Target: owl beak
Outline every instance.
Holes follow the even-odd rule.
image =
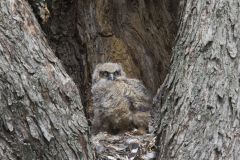
[[[112,74],[110,74],[108,78],[108,80],[112,80],[112,81],[116,79],[114,75]]]

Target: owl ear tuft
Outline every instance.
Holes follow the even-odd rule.
[[[119,64],[119,68],[120,66],[122,76],[126,77],[124,76],[126,76],[126,72],[125,74],[122,64],[121,66],[121,63],[117,63],[118,66]]]
[[[122,67],[122,64],[120,63],[115,63],[118,65],[121,67]]]
[[[96,69],[100,67],[101,66],[103,65],[100,63],[96,65],[95,68]]]
[[[96,65],[94,69],[94,72],[99,70],[99,68],[103,65],[100,63]]]
[[[99,68],[103,65],[101,64],[97,64],[95,67],[94,72],[93,70],[92,80],[92,84],[96,83],[99,79],[99,72],[98,74],[99,70]]]

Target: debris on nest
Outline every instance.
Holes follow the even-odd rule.
[[[93,136],[93,142],[94,148],[96,152],[98,160],[151,160],[155,159],[156,155],[156,151],[155,140],[156,139],[155,135],[151,134],[137,135],[133,130],[132,132],[128,132],[116,135],[112,135],[105,132],[101,132],[96,135]]]

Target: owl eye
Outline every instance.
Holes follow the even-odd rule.
[[[121,72],[119,70],[114,72],[114,76],[120,76],[121,74]]]
[[[100,71],[100,76],[103,77],[108,77],[109,73],[106,71]]]

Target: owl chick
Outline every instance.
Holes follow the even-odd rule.
[[[97,65],[93,73],[92,86],[91,90],[93,98],[93,108],[94,112],[93,123],[93,132],[106,131],[114,134],[125,131],[131,130],[135,128],[142,132],[148,131],[148,122],[150,118],[151,101],[151,97],[149,93],[142,83],[139,80],[127,78],[125,73],[123,70],[121,65],[116,63],[105,63]]]

